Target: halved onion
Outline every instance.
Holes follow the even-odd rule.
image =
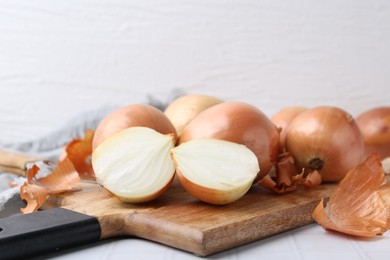
[[[119,198],[122,202],[137,203],[149,201],[155,199],[167,190],[173,180],[175,169],[174,164],[170,156],[170,151],[174,144],[174,138],[173,134],[164,135],[152,129],[145,127],[130,127],[115,134],[100,144],[94,151],[92,155],[92,163],[97,182]]]
[[[212,138],[229,141],[244,145],[254,152],[258,158],[259,166],[261,170],[256,177],[255,183],[268,173],[277,161],[279,140],[279,133],[276,127],[265,114],[253,105],[242,102],[225,102],[213,106],[203,111],[190,122],[185,128],[179,140],[179,143],[184,143],[194,139]]]
[[[189,141],[178,146],[172,150],[172,156],[176,165],[177,173],[181,184],[192,195],[202,201],[212,204],[225,204],[230,203],[239,199],[248,191],[259,171],[258,161],[256,155],[250,150],[246,146],[226,141],[214,139],[198,139]]]

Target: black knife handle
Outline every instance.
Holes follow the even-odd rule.
[[[17,259],[28,258],[40,255],[57,252],[62,249],[69,248],[82,245],[100,240],[101,232],[101,228],[97,218],[86,215],[62,208],[55,208],[24,215],[22,214],[0,219],[0,259]]]

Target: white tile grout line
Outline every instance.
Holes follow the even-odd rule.
[[[374,259],[374,257],[370,255],[374,252],[365,250],[363,246],[362,248],[362,243],[366,242],[364,241],[358,240],[354,240],[352,243],[357,252],[359,252],[359,256],[360,255],[364,257],[364,259],[369,260]],[[383,254],[387,254],[389,257],[390,260],[390,248],[388,249],[384,251],[383,250],[383,249],[377,252]],[[382,236],[378,236],[377,238],[378,240],[382,239],[384,240],[389,238]],[[368,244],[371,241],[367,241]],[[373,242],[375,242],[374,240]]]
[[[390,260],[390,247],[387,249],[381,249],[384,247],[380,246],[381,250],[379,251],[373,250],[375,251],[367,251],[364,247],[362,243],[375,243],[380,241],[365,241],[358,238],[350,238],[346,237],[345,240],[341,240],[342,243],[345,243],[345,245],[349,245],[350,247],[348,250],[356,253],[359,257],[359,259],[366,260],[376,259],[372,254],[378,254],[376,253],[382,254],[387,256],[388,254]],[[290,235],[290,239],[292,247],[292,251],[296,250],[301,258],[299,259],[303,259],[305,254],[310,251],[315,254],[316,249],[308,250],[304,251],[299,244],[298,239],[297,241],[296,236],[301,235],[299,230]],[[383,239],[382,244],[388,240],[388,233],[383,236],[377,236],[377,240]],[[336,235],[334,236],[339,236],[337,233],[329,233],[323,229],[324,234],[327,236]],[[314,231],[308,231],[312,234],[318,233],[318,229]],[[332,250],[330,251],[337,252],[341,252],[339,247],[338,249]],[[302,237],[299,238],[302,239]]]
[[[355,250],[358,254],[361,259],[364,260],[370,260],[370,257],[366,254],[368,253],[364,251],[355,240],[353,240],[350,242]]]
[[[302,253],[303,253],[298,244],[295,238],[296,233],[300,233],[298,232],[294,232],[288,236],[289,238],[289,246],[293,247],[292,248],[291,252],[296,252],[297,254],[296,256],[292,256],[295,258],[296,257],[300,259],[303,259],[304,257]],[[291,244],[290,242],[291,240]]]

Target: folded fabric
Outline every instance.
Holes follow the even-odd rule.
[[[48,134],[34,140],[18,143],[0,143],[0,149],[21,152],[41,157],[51,161],[52,162],[56,162],[64,150],[65,145],[75,138],[82,137],[88,129],[95,129],[104,117],[113,111],[119,108],[119,106],[108,106],[91,111],[84,111],[62,125],[56,128]],[[19,192],[19,186],[23,184],[26,179],[9,173],[0,172],[0,211],[7,200],[11,198],[14,194]],[[147,103],[163,111],[165,108],[171,101],[179,96],[185,94],[180,90],[176,89],[171,92],[166,101],[162,101],[152,95],[147,95],[148,102]],[[16,187],[10,187],[9,182],[15,183]]]

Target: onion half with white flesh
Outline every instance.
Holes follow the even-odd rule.
[[[198,199],[207,203],[220,205],[230,203],[239,199],[248,191],[257,175],[260,170],[257,157],[250,149],[243,145],[228,141],[213,139],[194,139],[175,147],[172,151],[172,157],[176,165],[176,172],[183,187],[191,194]]]
[[[124,202],[135,203],[145,202],[155,199],[168,189],[173,179],[175,171],[175,167],[170,155],[170,151],[174,145],[174,134],[162,134],[150,128],[144,127],[130,127],[115,134],[100,144],[94,151],[92,155],[92,163],[98,184],[100,184]]]

